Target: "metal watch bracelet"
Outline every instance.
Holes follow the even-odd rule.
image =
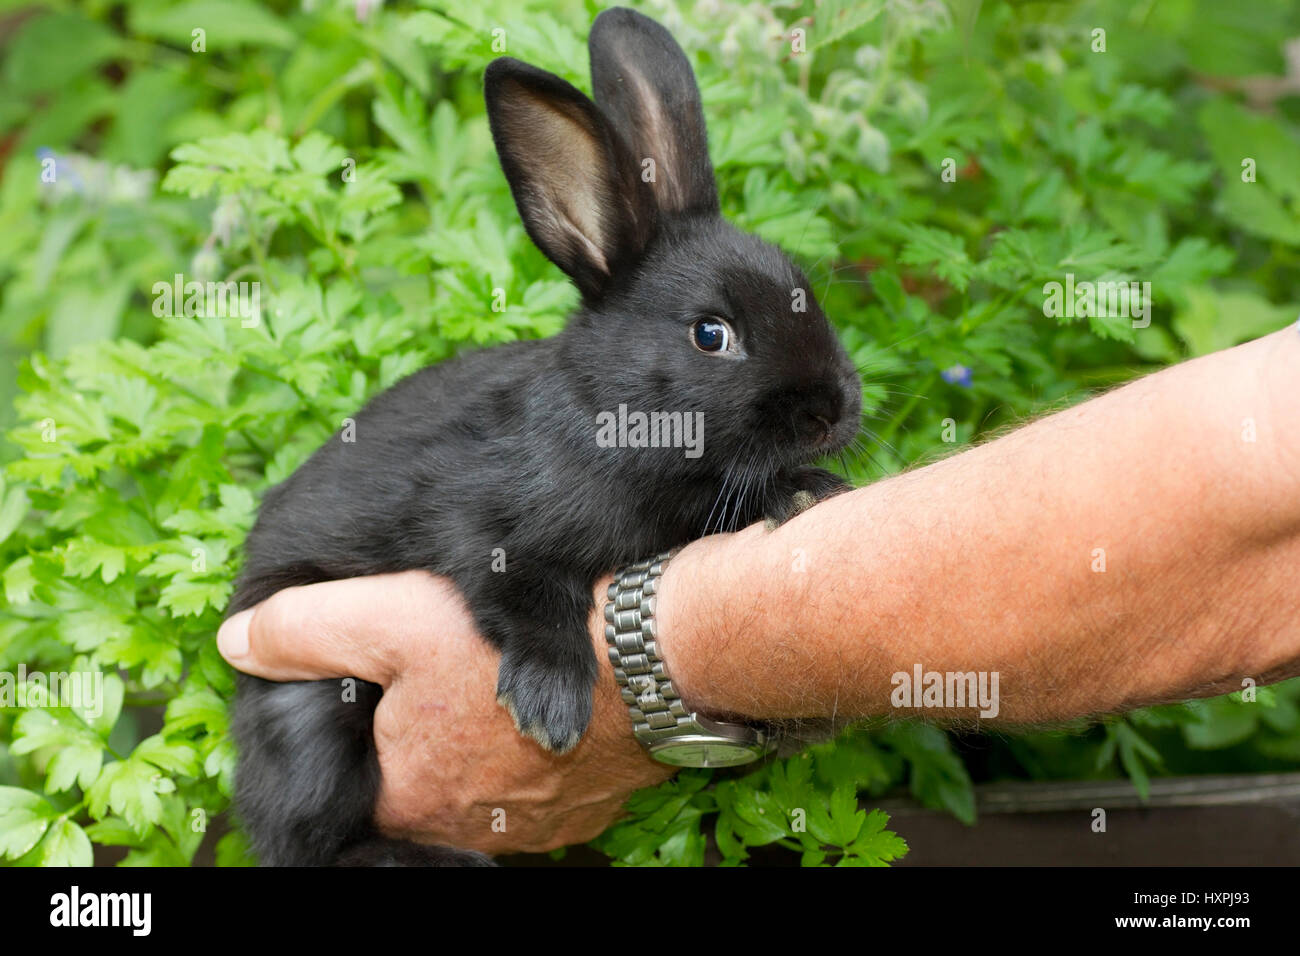
[[[680,766],[719,766],[743,764],[763,757],[772,747],[764,731],[742,724],[721,723],[690,712],[679,696],[658,653],[655,608],[658,586],[667,563],[677,552],[673,550],[628,566],[617,573],[609,589],[604,611],[609,658],[632,720],[634,734],[656,759]]]

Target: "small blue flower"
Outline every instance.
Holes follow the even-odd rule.
[[[941,372],[941,378],[950,384],[954,384],[966,388],[972,387],[972,369],[961,364],[957,364]]]

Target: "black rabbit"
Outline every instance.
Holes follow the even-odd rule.
[[[861,400],[860,380],[801,273],[777,248],[734,229],[721,217],[699,94],[689,62],[666,29],[640,14],[616,7],[596,17],[589,42],[595,102],[559,77],[508,57],[492,62],[484,75],[488,117],[501,164],[530,237],[581,291],[581,305],[558,336],[479,351],[416,373],[370,402],[355,418],[354,442],[333,438],[284,483],[268,492],[246,546],[246,562],[229,614],[250,607],[286,586],[415,568],[449,576],[463,593],[484,636],[502,651],[497,693],[521,731],[557,753],[575,746],[588,725],[598,664],[586,630],[596,579],[617,567],[710,533],[767,518],[783,520],[811,501],[844,489],[842,479],[806,463],[842,449],[858,431]],[[338,680],[279,684],[241,675],[233,725],[240,753],[235,804],[263,864],[486,864],[483,854],[382,839],[371,823],[380,780],[371,724],[380,688],[365,683],[355,702],[344,702]],[[676,412],[704,425],[700,448],[628,447],[642,442],[600,440],[599,429],[623,413]]]

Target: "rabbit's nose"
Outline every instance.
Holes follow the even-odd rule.
[[[802,425],[809,440],[819,444],[827,441],[831,435],[835,424],[834,420],[814,411],[804,411]]]

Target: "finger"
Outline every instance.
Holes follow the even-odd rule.
[[[267,679],[280,681],[356,677],[387,686],[401,667],[405,649],[429,630],[430,622],[467,612],[449,582],[420,571],[338,580],[285,589],[224,621],[218,633],[218,648],[227,661],[240,670]]]

